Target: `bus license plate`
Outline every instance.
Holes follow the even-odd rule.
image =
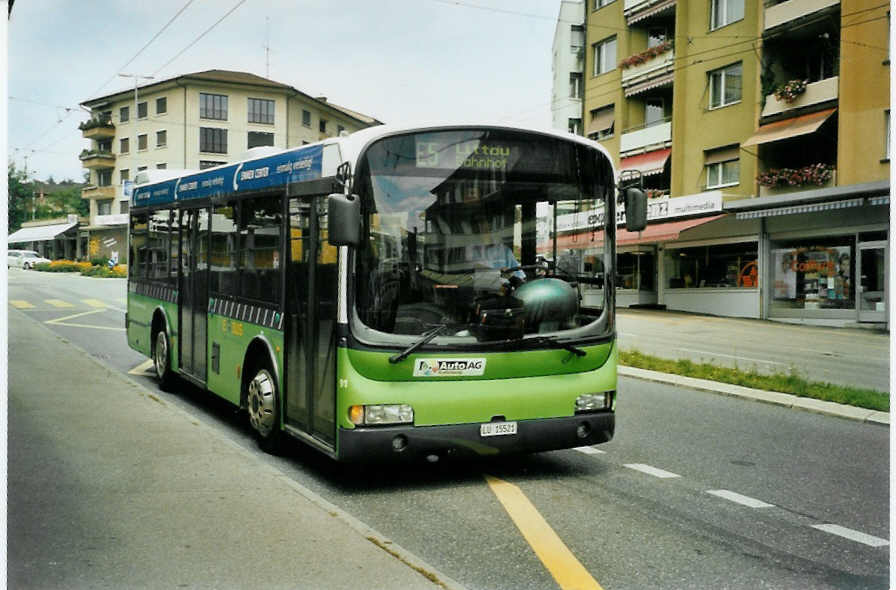
[[[493,422],[491,423],[484,423],[480,425],[480,433],[481,437],[509,435],[513,435],[517,434],[517,422]]]

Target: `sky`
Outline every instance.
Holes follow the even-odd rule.
[[[468,119],[499,120],[540,127],[551,126],[551,52],[560,0],[226,0],[153,0],[144,4],[123,0],[24,0],[16,2],[8,26],[8,156],[20,169],[27,163],[29,178],[82,179],[83,171],[78,155],[88,144],[76,126],[89,115],[78,105],[91,98],[133,87],[133,78],[119,77],[120,73],[152,75],[156,81],[212,68],[247,72],[267,77],[392,124],[424,119]],[[235,7],[233,11],[192,46],[182,51]]]

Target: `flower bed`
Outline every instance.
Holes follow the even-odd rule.
[[[673,48],[673,44],[671,40],[667,40],[641,53],[629,57],[623,60],[619,64],[620,69],[627,69],[644,63],[660,55]]]
[[[66,260],[57,260],[52,262],[35,265],[34,269],[38,271],[51,272],[78,272],[85,276],[104,278],[127,278],[127,265],[117,265],[111,269],[106,265],[95,265],[90,262],[81,262]]]
[[[777,187],[812,185],[822,186],[826,184],[832,179],[834,167],[828,164],[818,163],[797,169],[785,168],[768,170],[757,177],[757,181],[763,186],[768,188]]]

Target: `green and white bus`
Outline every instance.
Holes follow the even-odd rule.
[[[603,443],[614,435],[617,378],[614,312],[615,229],[618,210],[615,172],[607,152],[596,143],[570,134],[493,125],[445,125],[412,127],[380,126],[293,149],[254,153],[244,161],[196,172],[164,171],[170,177],[138,184],[131,197],[127,326],[128,345],[152,358],[162,388],[178,377],[206,389],[245,410],[263,448],[273,451],[287,434],[338,460],[405,459],[540,451]],[[564,267],[557,243],[568,238],[589,240],[590,263]],[[627,189],[629,229],[646,224],[642,190]]]

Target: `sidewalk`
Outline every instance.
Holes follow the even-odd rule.
[[[163,403],[154,393],[106,367],[17,311],[10,310],[9,339],[8,538],[8,586],[16,588],[327,588],[459,588],[457,584],[394,543],[172,405]]]

